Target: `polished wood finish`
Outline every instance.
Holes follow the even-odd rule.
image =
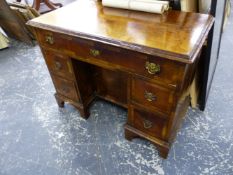
[[[119,105],[128,109],[128,118],[125,127],[125,138],[131,140],[136,137],[141,137],[150,140],[158,149],[161,156],[166,158],[170,147],[181,124],[186,112],[190,101],[189,96],[189,88],[192,82],[200,57],[201,49],[211,27],[213,23],[213,17],[206,15],[174,11],[170,11],[162,15],[128,11],[102,7],[100,2],[79,0],[79,1],[33,20],[28,23],[34,29],[56,89],[55,96],[59,106],[63,107],[65,102],[69,102],[79,109],[82,117],[87,118],[89,115],[88,108],[95,98],[99,97]],[[72,19],[75,15],[75,20],[66,20]]]
[[[89,0],[79,0],[79,1],[68,5],[64,8],[59,9],[53,12],[42,16],[31,21],[29,25],[62,33],[68,33],[71,35],[95,41],[99,41],[123,48],[148,54],[165,57],[174,60],[179,60],[180,62],[191,63],[195,60],[197,53],[201,50],[201,46],[204,42],[210,28],[213,21],[212,17],[204,14],[188,13],[176,11],[169,11],[162,15],[149,13],[143,13],[134,11],[124,10],[114,10],[113,14],[111,8],[103,7],[100,2]]]

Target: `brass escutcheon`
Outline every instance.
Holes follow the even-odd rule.
[[[90,54],[94,56],[95,57],[100,55],[100,51],[95,49],[90,49]]]
[[[152,93],[147,91],[145,91],[144,96],[147,100],[147,101],[151,102],[156,100],[156,96]]]
[[[148,120],[144,120],[143,123],[144,128],[146,129],[150,129],[152,126],[152,122]]]
[[[57,61],[55,63],[55,68],[56,70],[60,70],[62,67],[61,63]]]
[[[148,73],[154,75],[152,74],[156,74],[160,72],[160,65],[158,64],[152,63],[151,64],[148,60],[145,65],[145,67],[148,71]]]
[[[46,35],[45,38],[46,43],[51,44],[51,45],[55,43],[54,42],[53,36],[50,35]]]
[[[61,89],[63,91],[61,92],[68,93],[69,92],[69,88],[65,85],[63,85]]]

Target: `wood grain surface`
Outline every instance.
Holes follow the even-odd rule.
[[[79,0],[70,4],[63,8],[59,9],[35,19],[31,20],[28,24],[35,27],[56,31],[63,33],[89,39],[106,43],[120,47],[152,55],[162,56],[171,59],[187,63],[192,63],[197,56],[196,53],[198,53],[207,36],[208,32],[214,21],[213,17],[204,14],[190,13],[175,11],[169,11],[161,15],[157,14],[148,13],[103,7],[100,2],[92,0]]]

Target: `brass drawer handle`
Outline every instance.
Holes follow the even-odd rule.
[[[90,54],[95,57],[100,55],[100,51],[95,49],[90,49]]]
[[[53,36],[49,35],[46,35],[45,38],[46,43],[50,44],[50,45],[54,44],[54,41]]]
[[[160,65],[158,64],[152,63],[151,64],[148,60],[145,65],[145,67],[148,71],[148,73],[154,75],[154,74],[158,74],[160,71]]]
[[[61,70],[62,66],[60,62],[56,61],[55,62],[55,69],[57,70]]]
[[[152,122],[148,120],[144,120],[143,123],[143,125],[145,129],[149,129],[152,128]]]
[[[145,90],[144,97],[145,97],[147,101],[151,102],[156,100],[157,99],[155,95],[153,93],[146,91]]]
[[[72,67],[71,62],[68,61],[67,64],[69,72],[72,73]]]

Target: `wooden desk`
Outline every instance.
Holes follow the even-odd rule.
[[[64,102],[68,102],[74,105],[79,110],[82,117],[88,118],[89,114],[88,107],[96,97],[100,97],[109,101],[115,103],[128,109],[128,118],[125,127],[125,137],[129,140],[139,136],[149,140],[156,145],[161,156],[166,158],[170,148],[183,117],[189,105],[189,88],[193,78],[199,59],[199,55],[204,42],[213,23],[213,18],[209,15],[171,11],[162,15],[115,9],[102,7],[101,3],[91,0],[87,1],[79,0],[79,1],[30,21],[28,24],[34,28],[37,36],[37,39],[42,51],[53,81],[56,91],[55,96],[60,107],[64,107]]]

